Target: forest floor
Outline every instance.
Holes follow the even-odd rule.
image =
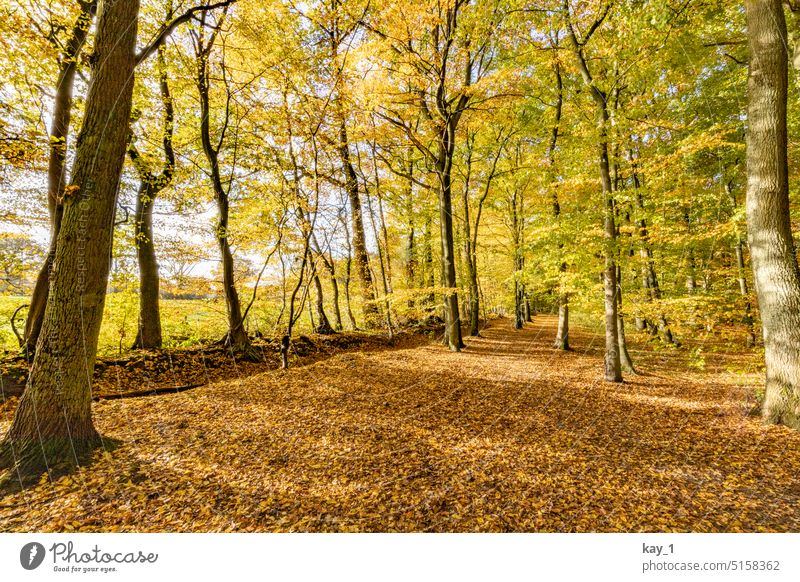
[[[752,414],[758,377],[754,353],[706,350],[702,366],[697,365],[699,346],[688,342],[682,350],[656,349],[645,343],[634,343],[633,356],[641,371],[620,384],[602,382],[602,334],[579,328],[572,330],[573,353],[551,349],[556,320],[538,315],[534,322],[515,332],[507,319],[494,321],[481,338],[466,338],[467,348],[458,355],[433,342],[410,342],[399,347],[363,346],[284,371],[276,370],[225,379],[182,393],[97,402],[94,409],[97,427],[116,447],[96,454],[91,465],[52,481],[45,475],[37,486],[0,498],[0,531],[800,531],[800,432],[764,424]],[[11,412],[0,414],[0,433],[7,428]]]

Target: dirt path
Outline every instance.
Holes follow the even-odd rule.
[[[670,356],[635,351],[644,373],[619,386],[601,382],[601,336],[574,330],[575,353],[560,353],[550,348],[556,322],[540,315],[535,323],[515,332],[507,320],[497,322],[457,355],[436,344],[368,352],[346,352],[308,366],[218,383],[175,395],[105,402],[95,406],[97,423],[104,436],[123,442],[114,452],[99,453],[92,467],[0,500],[0,530],[256,531],[800,531],[800,434],[781,427],[766,427],[747,413],[752,403],[737,376],[720,369],[670,372]]]

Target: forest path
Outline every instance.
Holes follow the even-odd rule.
[[[114,452],[99,452],[91,467],[0,499],[0,531],[452,531],[800,531],[800,432],[765,425],[747,413],[751,403],[740,378],[721,369],[686,372],[677,369],[668,354],[634,351],[644,372],[618,385],[602,382],[602,335],[575,328],[571,339],[576,351],[564,354],[551,348],[557,322],[550,316],[536,316],[535,322],[516,332],[507,320],[494,321],[481,338],[466,338],[468,348],[458,355],[437,344],[367,352],[347,351],[311,365],[213,384],[180,394],[103,402],[95,405],[96,422],[103,435],[123,442]]]

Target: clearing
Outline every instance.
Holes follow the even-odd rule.
[[[514,332],[508,320],[498,320],[478,338],[467,338],[468,349],[457,355],[434,343],[409,342],[398,348],[378,347],[347,351],[286,371],[272,371],[218,382],[177,394],[96,402],[96,423],[104,436],[122,443],[111,452],[98,452],[91,466],[0,499],[0,531],[800,531],[800,432],[765,424],[751,414],[758,375],[731,372],[737,357],[752,360],[752,355],[709,355],[704,369],[686,369],[686,351],[639,349],[632,353],[643,373],[616,385],[601,381],[602,337],[580,327],[572,332],[573,353],[553,351],[554,317],[539,316],[523,330]],[[0,431],[6,430],[11,417],[7,409],[0,418]]]

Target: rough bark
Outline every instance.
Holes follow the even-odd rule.
[[[462,340],[457,288],[454,246],[452,212],[452,167],[455,148],[455,139],[456,119],[451,117],[439,137],[438,150],[438,157],[436,167],[439,183],[439,196],[441,255],[441,277],[444,290],[445,342],[451,351],[459,351],[464,345]]]
[[[800,428],[800,278],[791,227],[789,205],[786,116],[788,75],[787,32],[781,0],[746,0],[749,50],[747,160],[747,192],[746,213],[751,261],[761,316],[765,350],[766,377],[763,416],[766,421]]]
[[[49,139],[50,145],[47,176],[48,184],[48,207],[51,221],[50,242],[47,255],[36,279],[25,324],[23,348],[28,355],[33,354],[41,330],[50,284],[50,274],[56,251],[56,245],[62,221],[63,211],[62,202],[66,178],[65,163],[72,111],[74,80],[77,70],[78,58],[86,39],[96,9],[97,1],[79,1],[79,12],[63,51],[60,57],[59,72],[56,85]]]
[[[91,414],[91,384],[109,273],[115,209],[129,130],[139,4],[138,0],[122,2],[102,2],[99,11],[93,72],[87,96],[84,122],[78,137],[70,187],[66,187],[62,221],[51,276],[51,285],[40,336],[25,391],[0,448],[0,466],[8,470],[5,477],[23,480],[43,470],[77,462],[100,441]]]

